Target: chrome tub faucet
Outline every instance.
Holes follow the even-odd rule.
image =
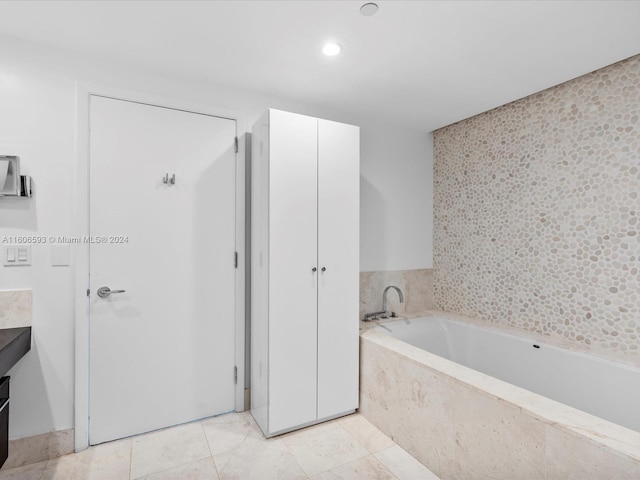
[[[389,289],[395,289],[398,294],[399,299],[400,303],[404,303],[404,297],[402,292],[400,288],[396,286],[390,285],[392,286],[388,286],[384,289],[383,296],[383,304],[382,309],[383,311],[382,318],[388,318],[387,295]],[[395,312],[392,312],[392,317],[395,317]]]
[[[367,322],[378,319],[378,317],[383,318],[389,318],[388,312],[387,301],[387,293],[389,289],[395,289],[398,294],[399,299],[400,303],[404,303],[404,297],[402,292],[400,288],[392,285],[385,288],[383,292],[383,303],[382,310],[377,312],[368,313],[364,315],[364,321]],[[396,317],[395,312],[391,312],[391,317]]]

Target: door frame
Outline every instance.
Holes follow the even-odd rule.
[[[235,247],[238,257],[235,280],[235,364],[237,368],[237,382],[235,386],[235,411],[245,411],[245,283],[246,249],[245,244],[246,228],[245,207],[246,195],[245,186],[246,154],[246,120],[244,112],[222,108],[201,102],[184,101],[177,98],[122,89],[89,83],[76,82],[76,133],[74,210],[72,220],[72,233],[79,238],[89,235],[89,139],[90,97],[94,95],[229,119],[236,121],[236,135],[238,139],[238,151],[236,155],[236,220]],[[89,281],[89,244],[77,243],[72,251],[74,287],[75,352],[74,369],[74,446],[76,453],[89,447],[89,410],[90,354],[89,303],[87,292]]]

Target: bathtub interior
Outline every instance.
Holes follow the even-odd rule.
[[[438,317],[424,317],[419,319],[402,320],[377,327],[381,332],[386,332],[395,338],[442,357],[509,383],[560,402],[640,433],[640,370],[581,353],[569,351],[520,337]]]

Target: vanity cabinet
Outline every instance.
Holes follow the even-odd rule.
[[[251,294],[251,405],[252,413],[264,434],[268,437],[352,412],[358,407],[359,330],[358,317],[359,293],[359,127],[276,110],[268,110],[254,126],[252,135]]]

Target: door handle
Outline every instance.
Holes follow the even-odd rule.
[[[110,296],[112,294],[120,293],[124,293],[126,291],[124,290],[112,290],[108,287],[106,286],[102,286],[104,287],[100,287],[97,291],[97,295],[101,298],[106,298]]]

